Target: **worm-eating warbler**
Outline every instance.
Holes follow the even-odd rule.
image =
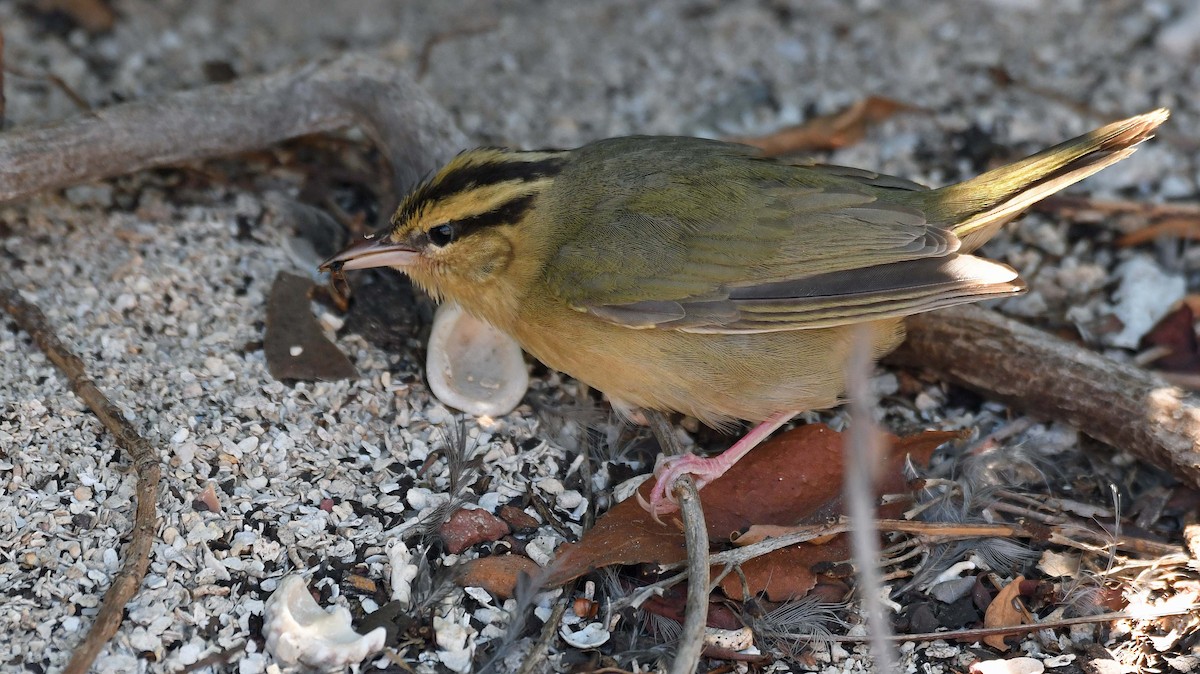
[[[404,199],[387,230],[334,256],[323,267],[350,270],[388,265],[403,272],[437,298],[449,300],[510,335],[539,360],[604,392],[618,410],[650,409],[681,412],[718,426],[739,418],[762,423],[723,455],[709,460],[687,455],[660,465],[650,505],[656,514],[673,509],[670,485],[679,474],[694,474],[700,486],[721,474],[755,444],[800,411],[833,407],[844,391],[844,371],[854,326],[866,324],[875,357],[888,353],[902,341],[904,316],[956,304],[1015,295],[1025,288],[1012,267],[971,255],[1005,223],[1035,202],[1128,156],[1169,114],[1159,110],[1107,126],[964,182],[931,190],[906,180],[857,169],[763,157],[752,147],[687,137],[625,137],[598,141],[573,150],[527,152],[488,148],[465,151]]]

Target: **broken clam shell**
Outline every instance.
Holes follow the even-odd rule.
[[[265,635],[267,650],[283,663],[290,664],[300,663],[314,667],[341,667],[362,662],[368,656],[384,647],[386,636],[384,628],[380,627],[363,636],[352,628],[350,611],[344,607],[336,607],[329,611],[323,610],[310,595],[305,578],[298,575],[290,575],[280,580],[277,588],[265,605],[263,631]]]
[[[446,303],[440,306],[436,312],[429,341],[426,366],[430,387],[439,400],[445,404],[476,416],[501,416],[513,410],[521,401],[529,385],[528,370],[520,347],[511,337],[465,312],[455,304]]]

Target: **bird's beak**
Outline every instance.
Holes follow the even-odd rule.
[[[368,237],[349,246],[321,264],[320,269],[324,271],[335,270],[350,270],[383,267],[408,267],[418,258],[418,252],[408,245],[391,242],[386,234],[380,233]]]

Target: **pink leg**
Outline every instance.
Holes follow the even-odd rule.
[[[698,489],[718,478],[728,470],[747,453],[794,417],[797,412],[781,412],[773,415],[750,431],[731,447],[716,457],[702,458],[690,453],[670,457],[660,456],[654,471],[656,482],[651,492],[649,502],[642,505],[657,519],[661,515],[668,514],[678,509],[673,490],[675,480],[685,474],[692,475]]]

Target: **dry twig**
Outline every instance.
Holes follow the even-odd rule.
[[[7,67],[6,71],[16,77],[36,81],[45,81],[63,94],[82,112],[90,112],[92,108],[89,102],[69,85],[60,77],[52,72],[45,72],[39,73],[27,71],[13,67]]]
[[[161,472],[158,454],[148,441],[126,420],[121,412],[103,393],[88,375],[84,363],[55,335],[44,314],[36,307],[22,298],[8,273],[0,269],[0,308],[10,315],[47,357],[67,378],[72,389],[114,436],[119,446],[128,452],[137,479],[135,519],[124,564],[105,595],[96,618],[83,642],[77,647],[64,672],[68,674],[84,674],[107,642],[120,626],[125,606],[135,595],[146,572],[157,526],[156,503]]]
[[[538,639],[525,655],[526,659],[515,674],[532,674],[539,669],[539,665],[545,662],[544,658],[552,641],[558,632],[559,626],[571,601],[574,583],[564,591],[564,592],[555,605],[549,618],[544,624],[543,629]]]
[[[674,489],[678,500],[684,527],[689,583],[685,609],[685,617],[675,657],[669,672],[673,674],[689,674],[696,671],[704,646],[704,636],[707,623],[710,588],[709,573],[709,543],[706,526],[697,488],[690,476],[685,475],[677,480]],[[664,454],[674,455],[682,452],[669,420],[662,412],[647,410],[646,416]]]
[[[1200,486],[1200,398],[1188,394],[1141,368],[1121,363],[979,307],[963,306],[908,318],[908,339],[887,361],[897,364],[928,369],[948,380],[979,390],[989,397],[1071,425],[1090,436],[1165,469],[1193,485]]]
[[[314,64],[295,67],[261,77],[173,93],[161,99],[117,105],[41,127],[16,129],[0,136],[0,201],[8,201],[41,191],[133,172],[144,168],[242,152],[263,147],[297,136],[357,126],[364,130],[392,162],[392,184],[397,196],[466,142],[443,110],[393,65],[371,56],[353,54]]]
[[[940,640],[954,640],[964,642],[979,641],[985,637],[1023,634],[1048,629],[1122,620],[1148,620],[1191,613],[1200,610],[1200,605],[1180,608],[1171,608],[1159,610],[1140,610],[1136,612],[1115,612],[1086,616],[1042,621],[1028,624],[936,632],[892,635],[887,639],[897,642],[916,642]],[[867,636],[847,635],[829,635],[826,640],[836,642],[861,642],[867,640]]]
[[[980,538],[1020,538],[1042,541],[1092,552],[1107,546],[1147,551],[1158,556],[1159,562],[1186,563],[1188,554],[1180,547],[1123,536],[1115,538],[1100,532],[1091,532],[1081,527],[1071,529],[1071,535],[1087,535],[1095,544],[1074,539],[1058,528],[1037,524],[1030,526],[1018,523],[955,523],[884,519],[872,522],[868,529],[873,532],[910,534],[927,543]],[[792,527],[755,526],[733,541],[740,547],[709,555],[711,566],[737,566],[764,555],[795,544],[825,539],[855,530],[856,526],[849,518],[843,517],[823,524],[803,525]],[[690,564],[689,569],[646,586],[612,604],[609,611],[614,613],[627,607],[638,607],[649,598],[690,577]],[[683,563],[669,565],[675,569]]]

